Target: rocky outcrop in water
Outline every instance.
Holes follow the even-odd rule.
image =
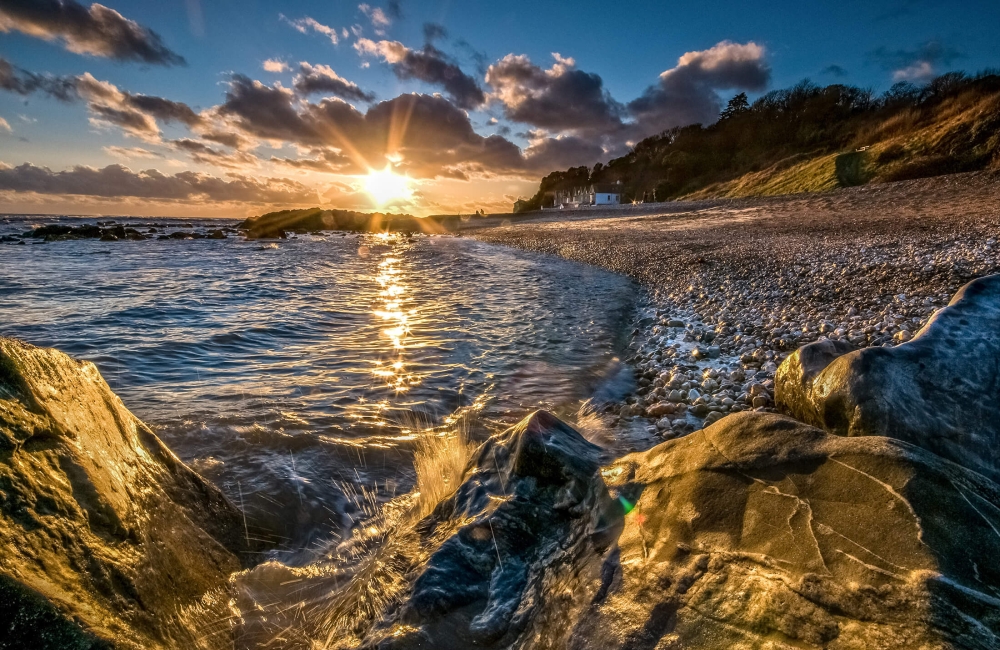
[[[285,238],[286,231],[301,233],[335,230],[359,232],[380,232],[439,233],[454,229],[458,222],[457,217],[435,217],[417,218],[407,214],[375,213],[364,213],[347,210],[325,210],[318,208],[297,210],[287,210],[269,213],[247,219],[240,224],[239,228],[246,230],[248,238],[255,239],[270,238]]]
[[[775,401],[779,408],[796,418],[842,436],[882,435],[906,441],[995,479],[1000,478],[1000,403],[996,400],[1000,377],[1000,274],[977,279],[964,286],[945,308],[936,313],[912,340],[893,348],[876,347],[849,352],[850,347],[838,342],[822,341],[800,348],[781,365],[775,379]]]
[[[215,488],[180,462],[143,423],[125,408],[91,363],[78,362],[55,350],[38,348],[0,337],[0,548],[0,648],[161,648],[190,647],[176,621],[182,607],[195,603],[207,590],[223,585],[248,551],[240,512]]]

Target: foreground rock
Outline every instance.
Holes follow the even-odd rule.
[[[907,441],[997,480],[1000,476],[1000,403],[996,400],[1000,375],[1000,274],[968,282],[953,298],[947,307],[936,313],[912,340],[892,348],[871,348],[853,351],[841,342],[824,341],[805,346],[788,358],[780,367],[775,380],[775,398],[777,406],[794,417],[843,436],[883,435]]]
[[[183,607],[195,603],[205,592],[224,583],[242,565],[238,556],[248,551],[240,514],[219,491],[181,463],[114,395],[93,364],[76,361],[55,350],[36,348],[8,338],[0,338],[0,548],[0,614],[1,646],[7,648],[160,648],[193,647],[177,617]]]
[[[606,650],[756,648],[780,649],[827,648],[996,648],[1000,642],[1000,566],[991,560],[1000,553],[1000,487],[988,479],[908,443],[883,437],[840,437],[776,414],[748,412],[732,415],[707,428],[601,467],[602,452],[552,416],[541,411],[484,444],[471,458],[457,490],[412,527],[399,517],[379,523],[384,541],[350,573],[263,565],[244,577],[237,601],[245,626],[236,636],[251,647],[282,634],[285,648],[467,649],[478,648]]]
[[[774,414],[740,413],[688,436],[624,458],[605,471],[609,484],[636,503],[626,522],[607,595],[595,602],[574,633],[579,648],[917,648],[993,648],[1000,642],[1000,569],[986,559],[1000,552],[1000,490],[995,483],[907,443],[880,437],[841,438]]]

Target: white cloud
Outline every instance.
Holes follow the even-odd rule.
[[[7,120],[0,116],[0,131],[5,131],[9,133],[13,131]]]
[[[369,18],[377,34],[382,35],[386,27],[390,25],[391,21],[382,8],[376,7],[372,7],[366,3],[358,5],[358,9]]]
[[[276,59],[268,59],[263,62],[262,66],[265,71],[273,73],[279,73],[287,71],[290,69],[286,62]]]
[[[327,36],[334,45],[338,44],[339,40],[339,36],[336,29],[323,24],[308,16],[298,19],[293,20],[288,18],[283,14],[279,14],[279,18],[287,23],[302,34],[306,34],[311,30]]]
[[[893,81],[925,81],[933,77],[935,73],[932,63],[928,61],[918,61],[910,65],[894,71],[893,76]]]
[[[125,160],[138,159],[154,159],[163,157],[161,154],[139,147],[106,146],[102,148],[104,152],[113,157]]]

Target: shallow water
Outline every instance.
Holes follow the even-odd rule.
[[[344,531],[358,515],[348,496],[364,488],[384,499],[409,488],[412,481],[412,450],[416,436],[451,425],[462,412],[474,412],[478,422],[506,424],[537,408],[546,407],[571,420],[582,402],[618,372],[617,360],[638,292],[625,278],[583,265],[451,237],[407,237],[329,233],[267,244],[241,239],[102,242],[87,240],[0,246],[0,332],[93,361],[129,408],[152,427],[181,458],[218,484],[248,512],[248,533],[293,550]],[[0,223],[0,234],[17,233],[53,218]],[[142,230],[154,221],[175,230],[181,221],[128,219]]]

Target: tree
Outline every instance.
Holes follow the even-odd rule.
[[[750,111],[750,105],[746,92],[741,92],[729,100],[726,108],[720,113],[720,120],[725,120]]]

